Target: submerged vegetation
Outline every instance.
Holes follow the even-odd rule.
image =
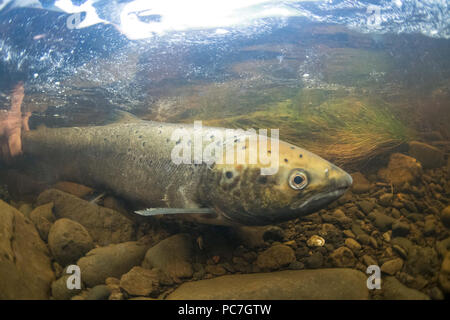
[[[246,129],[251,128],[279,128],[281,139],[303,147],[339,165],[346,167],[356,166],[373,158],[389,151],[412,138],[413,132],[394,116],[388,104],[377,98],[344,95],[338,92],[314,89],[302,89],[299,94],[295,97],[259,106],[255,111],[230,117],[222,118],[213,112],[203,115],[207,125]]]

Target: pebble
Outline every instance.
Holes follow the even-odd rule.
[[[353,267],[355,264],[355,258],[353,253],[349,248],[345,247],[341,247],[333,251],[330,255],[330,257],[335,266],[342,268],[347,267]]]
[[[446,294],[450,293],[450,252],[447,252],[442,263],[440,272],[439,277],[439,283],[442,289]]]
[[[378,202],[383,206],[386,207],[390,206],[392,202],[393,198],[393,194],[391,193],[386,193],[381,195]]]
[[[305,263],[307,267],[313,269],[317,269],[321,267],[323,263],[324,259],[323,255],[319,252],[314,252],[309,258],[308,256],[305,260]]]
[[[403,237],[409,234],[410,230],[410,227],[408,223],[396,220],[392,225],[392,236],[395,237],[399,237],[397,236]]]
[[[344,230],[343,232],[345,236],[346,236],[350,238],[356,238],[355,234],[350,230]]]
[[[105,285],[98,285],[89,290],[89,291],[86,297],[86,300],[108,300],[109,297],[111,293],[111,290]]]
[[[391,275],[393,275],[402,269],[403,265],[403,260],[399,258],[395,258],[397,259],[390,260],[385,262],[381,267],[381,271],[384,273]]]
[[[361,209],[366,215],[368,214],[374,209],[375,205],[374,203],[366,200],[365,200],[358,202],[358,205]]]
[[[444,225],[448,228],[450,228],[450,206],[448,206],[442,210],[441,215],[441,220]]]
[[[395,220],[391,217],[386,215],[378,211],[372,211],[368,216],[373,222],[376,227],[381,231],[387,231],[391,226],[394,221]]]
[[[362,257],[363,261],[366,266],[374,265],[378,265],[377,261],[372,257],[371,256],[366,254]]]
[[[325,243],[325,239],[317,235],[312,235],[307,241],[307,245],[310,247],[320,247],[324,245]]]
[[[361,245],[355,240],[351,238],[347,238],[345,241],[345,245],[349,248],[355,253],[358,253],[361,249]]]
[[[294,261],[295,261],[295,254],[294,250],[290,247],[285,245],[279,244],[281,245],[276,245],[269,248],[258,255],[256,262],[256,264],[259,268],[264,269],[274,270],[284,266],[288,265]]]
[[[390,242],[391,240],[391,235],[392,231],[388,231],[382,234],[383,239],[387,242]]]
[[[397,245],[393,245],[392,247],[394,251],[398,254],[404,259],[408,258],[407,257],[407,253],[406,250],[401,247],[402,246]]]
[[[69,219],[63,218],[56,221],[49,230],[48,239],[48,244],[51,251],[57,262],[64,266],[74,263],[89,251],[95,247],[92,238],[87,231],[81,224]]]

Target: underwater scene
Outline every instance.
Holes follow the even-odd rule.
[[[0,300],[431,300],[444,300],[450,298],[450,18],[447,0],[303,0],[289,1],[255,0],[241,1],[171,0],[0,0]]]

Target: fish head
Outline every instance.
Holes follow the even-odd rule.
[[[255,163],[233,164],[216,164],[209,171],[204,195],[217,211],[221,212],[225,217],[239,224],[250,225],[268,225],[297,218],[317,211],[325,207],[345,193],[352,184],[352,178],[348,173],[317,155],[306,150],[280,140],[278,153],[271,156],[275,163],[262,165],[260,159]],[[270,167],[275,170],[266,170]],[[266,150],[270,154],[272,150]]]

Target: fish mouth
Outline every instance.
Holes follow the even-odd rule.
[[[351,187],[353,180],[349,174],[345,173],[345,175],[340,179],[338,183],[333,189],[318,193],[312,196],[308,200],[302,199],[295,202],[291,205],[291,209],[296,211],[300,211],[306,214],[321,209],[341,196]]]

